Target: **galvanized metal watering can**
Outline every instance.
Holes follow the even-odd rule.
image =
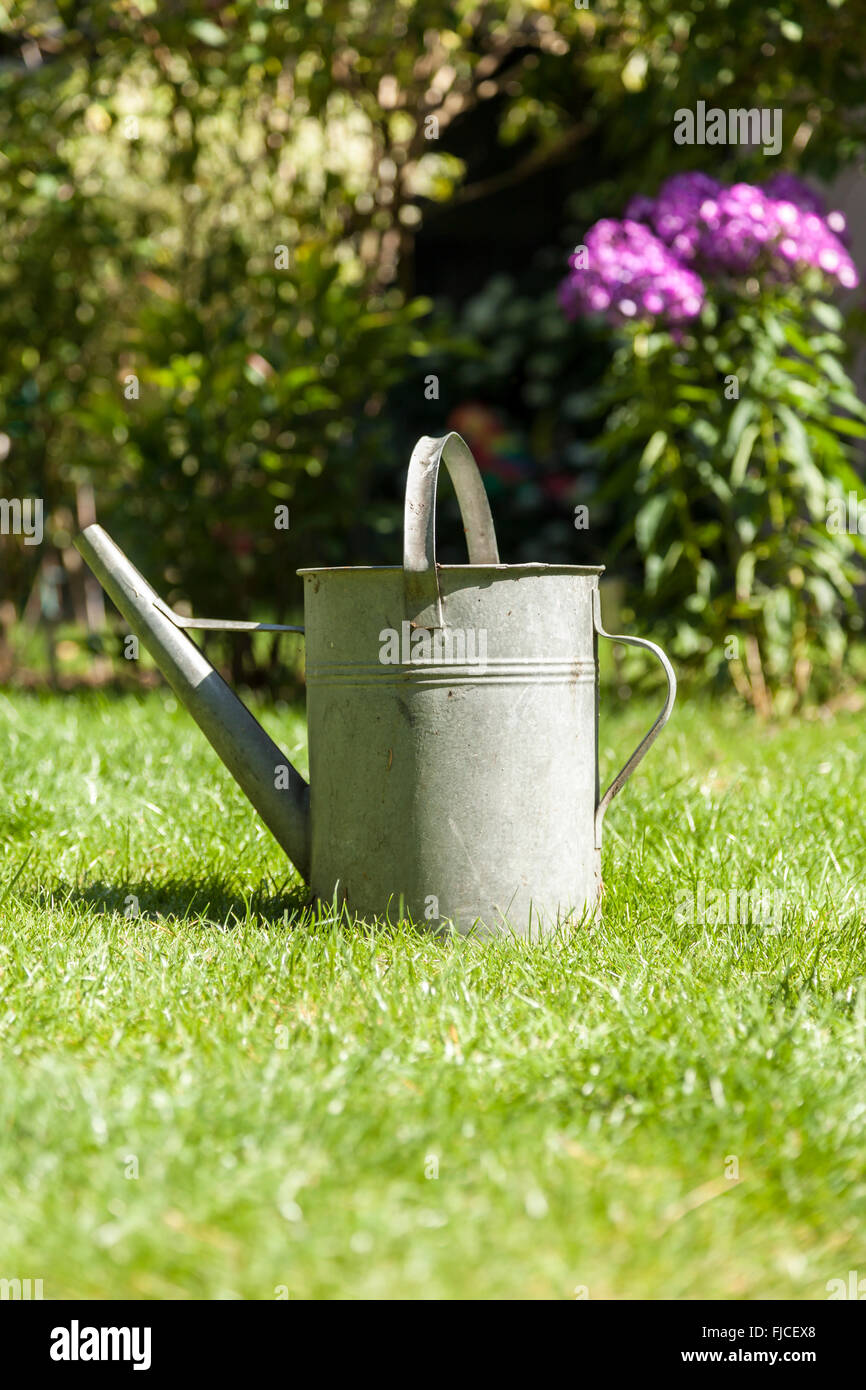
[[[601,831],[605,812],[669,718],[675,698],[676,680],[668,658],[652,641],[606,633],[600,622],[598,567],[500,563],[489,503],[472,455],[459,435],[420,439],[410,461],[406,493],[403,566],[304,569],[310,775],[309,786],[185,633],[184,628],[274,629],[277,625],[183,618],[165,605],[100,526],[89,526],[76,544],[112,599],[316,896],[330,903],[335,894],[360,916],[406,912],[419,924],[536,935],[596,912],[601,888]],[[601,797],[598,779],[598,636],[645,648],[659,658],[667,679],[667,697],[659,717]],[[438,471],[444,461],[452,477],[466,532],[470,564],[438,566],[435,559],[435,508]]]

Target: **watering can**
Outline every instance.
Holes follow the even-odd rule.
[[[359,917],[406,913],[419,925],[485,934],[506,931],[535,937],[597,913],[601,889],[601,834],[605,812],[669,718],[675,698],[675,674],[660,647],[642,638],[607,633],[601,625],[598,583],[603,567],[538,564],[501,565],[489,504],[475,461],[460,435],[421,438],[412,454],[406,483],[403,566],[303,569],[305,627],[181,617],[163,602],[99,525],[87,526],[75,544],[318,900],[345,902]],[[309,786],[186,634],[187,629],[305,631],[310,780]],[[597,637],[645,648],[659,659],[667,679],[667,698],[657,719],[603,795],[599,795]],[[469,564],[439,566],[435,557],[435,512],[438,472],[444,461],[454,485],[467,538]]]

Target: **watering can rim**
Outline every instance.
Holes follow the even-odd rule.
[[[514,564],[458,564],[436,565],[436,569],[442,573],[461,572],[478,573],[483,572],[506,573],[517,571],[524,572],[555,572],[567,575],[600,575],[605,572],[605,566],[587,566],[533,562],[526,562]],[[370,566],[340,566],[300,568],[295,572],[299,576],[330,574],[402,572],[405,566],[400,565],[372,565]]]

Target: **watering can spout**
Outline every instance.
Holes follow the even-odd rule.
[[[87,526],[74,543],[118,609],[146,647],[179,700],[183,703],[241,788],[304,879],[309,878],[309,786],[183,630],[183,620],[171,612],[100,525]],[[230,626],[247,629],[262,625],[237,623]],[[202,619],[196,626],[219,626]]]

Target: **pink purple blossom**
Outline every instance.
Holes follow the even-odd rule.
[[[776,204],[762,189],[740,182],[729,188],[721,188],[714,196],[704,199],[699,207],[695,224],[692,260],[705,266],[713,276],[744,275],[757,269],[763,260],[770,258],[779,234],[779,225]]]
[[[860,279],[846,246],[845,220],[841,212],[827,212],[821,199],[793,174],[779,173],[761,187],[741,182],[728,187],[702,172],[675,175],[664,182],[655,198],[640,195],[629,201],[624,221],[602,220],[587,232],[585,262],[579,251],[571,259],[571,272],[559,289],[560,302],[569,317],[596,312],[615,322],[650,318],[676,325],[697,315],[704,300],[704,281],[731,281],[760,275],[772,283],[795,283],[808,271],[818,271],[830,283],[853,289]]]
[[[625,216],[648,222],[660,239],[684,261],[691,261],[694,257],[695,244],[699,233],[699,211],[703,202],[715,196],[722,186],[716,179],[702,172],[675,175],[664,182],[655,198],[638,197],[629,203]]]
[[[843,241],[846,221],[840,212],[826,213],[821,199],[792,173],[778,173],[763,188],[742,182],[727,187],[699,172],[672,176],[661,187],[656,198],[644,201],[642,217],[678,257],[708,277],[770,272],[775,280],[793,281],[811,266],[848,289],[857,285],[859,277]]]
[[[605,219],[595,224],[587,234],[585,245],[586,265],[581,247],[570,257],[571,275],[559,286],[559,301],[566,315],[573,319],[586,313],[600,313],[616,323],[658,317],[677,324],[698,314],[703,302],[704,288],[699,276],[681,263],[649,229],[637,221]]]

